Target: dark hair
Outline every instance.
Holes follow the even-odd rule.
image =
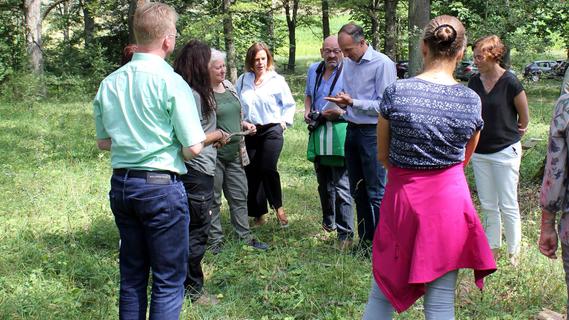
[[[490,58],[500,64],[501,64],[504,55],[506,51],[506,49],[503,43],[499,37],[495,35],[490,35],[481,38],[475,41],[472,48],[474,49],[478,48],[486,58]]]
[[[338,30],[338,35],[341,33],[345,33],[351,36],[351,39],[352,37],[354,43],[358,42],[365,38],[363,28],[353,22],[350,22],[350,23],[343,25],[339,31]]]
[[[244,68],[245,72],[254,72],[255,58],[256,54],[263,49],[267,55],[267,70],[274,70],[273,62],[273,58],[268,47],[265,43],[261,42],[257,42],[250,46],[247,52],[245,62],[245,66]]]
[[[425,27],[423,35],[423,41],[429,48],[432,55],[436,58],[440,57],[447,58],[452,58],[465,49],[466,43],[465,29],[462,23],[455,17],[447,15],[442,15],[431,20]]]
[[[135,44],[128,44],[128,45],[124,47],[121,59],[121,66],[131,61],[133,55],[136,51],[137,49],[137,45]]]
[[[211,48],[206,44],[197,40],[191,40],[181,49],[173,63],[175,72],[181,75],[183,79],[187,82],[189,86],[199,94],[201,101],[202,112],[207,119],[215,110],[215,100],[213,91],[211,85],[208,67],[211,55]]]

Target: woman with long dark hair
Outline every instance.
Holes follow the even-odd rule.
[[[372,287],[363,319],[391,319],[394,311],[403,312],[424,294],[425,319],[454,320],[454,297],[458,268],[473,268],[476,283],[481,289],[483,278],[497,269],[472,201],[464,173],[464,167],[470,159],[483,125],[480,100],[475,92],[456,82],[452,73],[462,57],[466,44],[465,29],[457,17],[439,16],[430,21],[425,28],[421,45],[424,62],[424,71],[416,77],[398,81],[386,88],[380,108],[378,127],[378,158],[388,170],[386,190],[380,209],[380,219],[373,242],[372,264],[373,270]]]
[[[192,301],[203,303],[213,302],[214,296],[204,294],[203,286],[204,278],[201,262],[205,252],[211,220],[210,211],[212,204],[214,179],[217,151],[211,144],[216,143],[223,144],[227,142],[228,134],[216,128],[215,99],[211,85],[208,67],[212,51],[208,45],[197,40],[191,40],[180,51],[174,62],[174,69],[188,84],[192,89],[203,129],[206,134],[205,146],[198,156],[186,162],[188,172],[181,177],[187,193],[190,212],[188,272],[185,283],[186,291]]]

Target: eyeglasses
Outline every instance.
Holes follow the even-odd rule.
[[[180,38],[181,36],[179,32],[174,33],[176,34],[168,34],[167,37],[174,37],[176,39]]]
[[[332,53],[336,54],[340,54],[342,52],[341,49],[335,48],[337,49],[324,49],[323,52],[324,54],[328,55]]]
[[[481,55],[475,55],[473,58],[474,60],[481,61],[485,59],[485,56]]]

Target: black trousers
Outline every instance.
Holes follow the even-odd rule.
[[[188,167],[188,173],[181,176],[188,198],[190,216],[189,231],[189,246],[188,271],[184,285],[189,295],[192,300],[198,299],[203,290],[204,278],[201,262],[205,253],[211,221],[211,210],[213,199],[213,191],[214,177]]]
[[[259,217],[268,212],[267,201],[272,208],[276,209],[282,207],[282,192],[279,172],[277,170],[278,161],[283,145],[283,129],[280,124],[267,124],[269,125],[257,126],[257,133],[252,136],[246,136],[245,143],[251,163],[245,167],[248,185],[248,214],[252,217]]]

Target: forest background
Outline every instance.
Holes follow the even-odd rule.
[[[108,319],[117,317],[118,283],[117,247],[118,235],[108,204],[109,154],[95,149],[91,102],[100,81],[118,67],[123,46],[132,42],[131,17],[140,0],[0,0],[0,253],[0,319]],[[525,64],[541,59],[566,60],[569,54],[569,7],[564,0],[465,0],[461,1],[425,0],[298,0],[244,1],[217,0],[213,1],[164,1],[180,12],[178,46],[195,37],[228,52],[229,77],[234,79],[242,69],[245,51],[253,41],[266,41],[276,54],[278,72],[285,75],[297,102],[297,110],[302,110],[306,66],[318,60],[322,37],[336,33],[342,24],[353,20],[363,25],[370,43],[395,61],[409,60],[412,75],[420,69],[416,38],[428,18],[441,14],[455,15],[465,23],[470,42],[483,35],[498,34],[511,49],[508,62],[521,79]],[[320,230],[320,209],[312,164],[305,157],[307,132],[299,112],[294,127],[287,131],[279,167],[282,177],[285,203],[292,227],[283,231],[274,223],[254,230],[258,237],[273,247],[268,253],[254,252],[236,241],[225,204],[222,212],[228,243],[221,255],[205,255],[206,288],[220,298],[220,305],[209,307],[191,305],[187,300],[183,312],[183,319],[358,319],[365,305],[371,277],[369,260],[337,252],[333,238]],[[538,145],[525,152],[521,170],[520,197],[523,222],[523,251],[519,267],[511,267],[506,260],[499,260],[500,271],[488,278],[484,292],[473,289],[470,272],[462,272],[457,292],[457,319],[530,319],[545,307],[563,313],[567,296],[560,262],[547,260],[538,253],[536,243],[539,232],[539,181],[552,107],[559,94],[560,79],[547,79],[536,82],[523,81],[529,98],[532,121],[524,141],[534,140]],[[399,319],[422,319],[420,302]],[[467,171],[473,190],[472,175]]]

